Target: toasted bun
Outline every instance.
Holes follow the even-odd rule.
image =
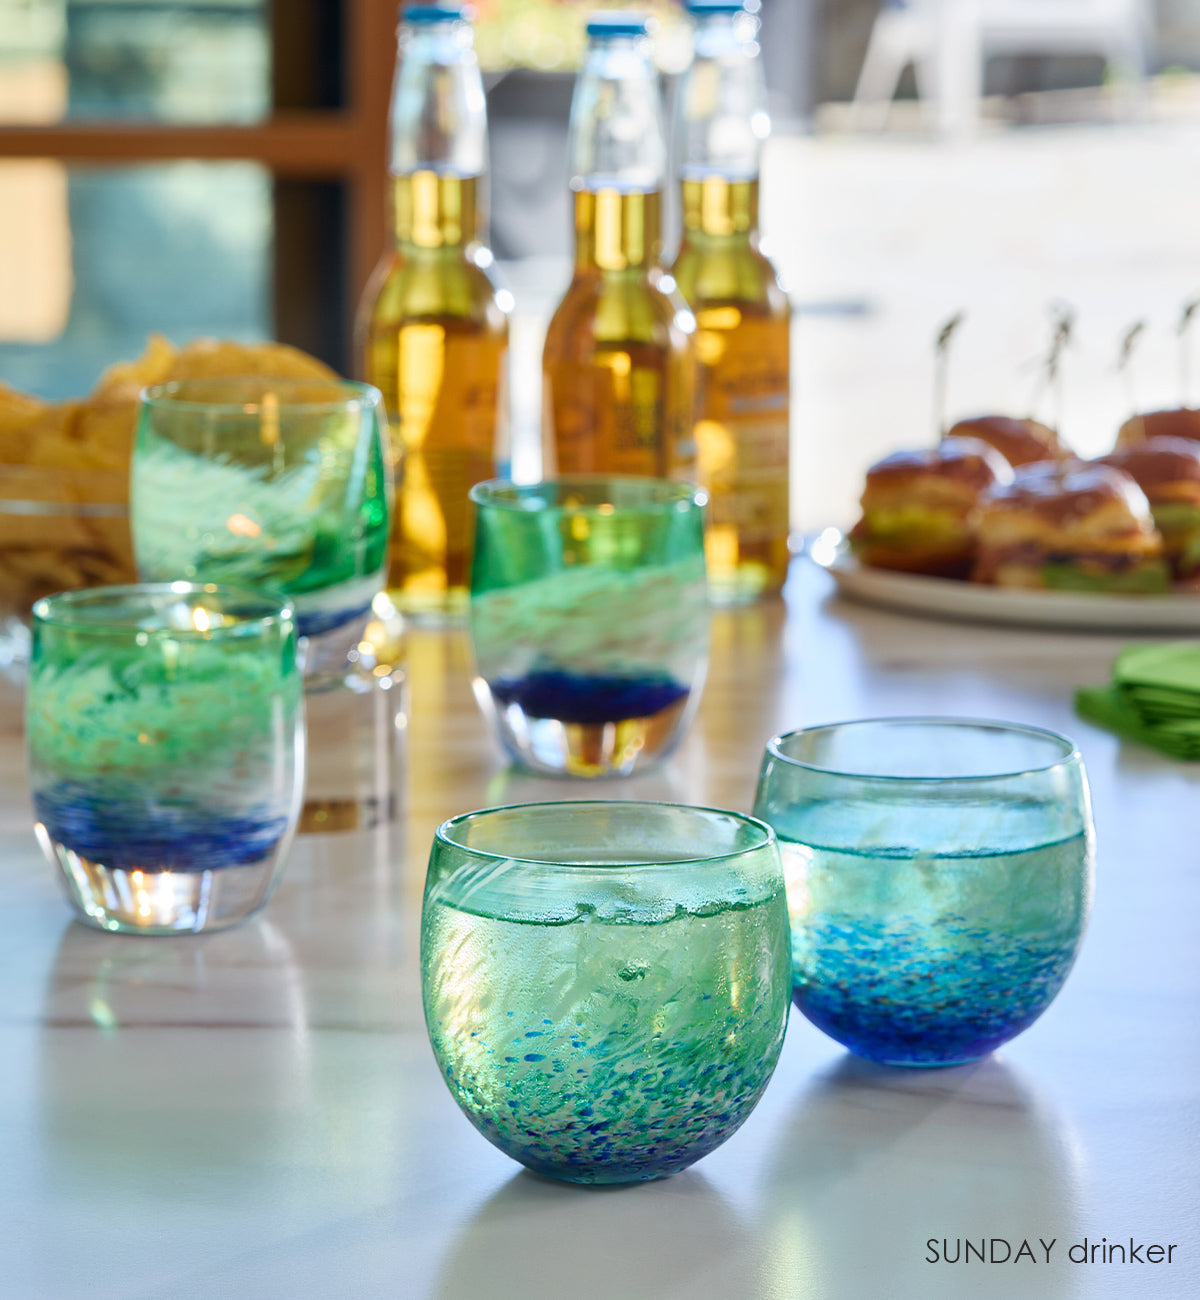
[[[925,546],[890,544],[883,542],[874,542],[863,536],[856,527],[850,535],[854,553],[859,562],[867,567],[926,576],[963,579],[969,576],[975,559],[975,548],[969,536],[965,534],[953,542],[949,539]]]
[[[866,511],[876,502],[914,504],[962,505],[964,509],[972,507],[980,492],[998,483],[1012,482],[1013,472],[1008,462],[992,448],[979,440],[964,438],[946,438],[934,448],[896,451],[872,466],[867,472],[862,503]]]
[[[1143,443],[1134,444],[1096,459],[1093,463],[1112,467],[1129,475],[1144,492],[1151,505],[1169,502],[1200,503],[1200,443],[1173,437],[1155,437]]]
[[[1015,467],[1042,461],[1061,461],[1069,458],[1071,453],[1060,441],[1056,432],[1047,426],[1031,419],[1021,419],[995,415],[983,415],[960,420],[947,432],[947,438],[967,437],[984,441],[999,452]]]
[[[1110,466],[1073,461],[1062,464],[1037,464],[1019,468],[1010,484],[998,484],[981,496],[979,521],[981,534],[998,526],[1003,531],[1013,524],[1034,532],[1084,538],[1125,534],[1152,528],[1148,500],[1131,476]]]
[[[1200,409],[1184,407],[1145,413],[1133,416],[1122,425],[1117,435],[1116,446],[1119,449],[1162,437],[1177,438],[1200,442]]]

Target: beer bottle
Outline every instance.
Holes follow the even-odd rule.
[[[594,15],[587,25],[588,49],[573,94],[569,127],[570,186],[574,200],[574,276],[548,327],[543,354],[544,473],[602,472],[693,478],[691,316],[660,262],[662,197],[668,168],[657,74],[650,57],[647,18],[637,14],[609,11]]]
[[[696,319],[697,385],[695,434],[700,482],[709,490],[706,542],[710,597],[715,603],[745,603],[783,586],[789,561],[789,301],[774,269],[759,247],[758,212],[761,144],[770,130],[754,20],[738,0],[687,0],[694,23],[694,59],[680,81],[674,111],[674,141],[681,192],[682,234],[673,274]]]
[[[396,493],[388,589],[397,608],[420,621],[449,622],[464,615],[468,594],[468,490],[474,483],[495,476],[507,452],[506,376],[510,295],[492,281],[493,258],[486,242],[486,106],[470,25],[458,4],[411,6],[402,16],[398,62],[391,103],[391,209],[395,243],[380,261],[363,298],[358,325],[361,371],[386,399],[396,461]]]

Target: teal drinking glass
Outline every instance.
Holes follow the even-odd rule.
[[[386,429],[381,396],[372,386],[344,381],[251,377],[184,380],[150,387],[142,394],[131,476],[131,523],[137,563],[142,580],[215,582],[281,591],[295,604],[298,634],[306,641],[306,672],[342,667],[369,620],[372,601],[385,585],[391,485],[387,470]]]
[[[856,1054],[887,1065],[936,1066],[976,1060],[1025,1030],[1056,997],[1076,957],[1091,902],[1094,839],[1083,759],[1070,740],[1051,732],[1006,723],[937,718],[892,718],[815,727],[776,737],[767,746],[758,784],[754,813],[775,827],[783,860],[791,917],[795,1004],[811,1022]]]
[[[662,1177],[687,1167],[730,1137],[754,1108],[777,1063],[789,1009],[790,967],[786,898],[776,844],[769,826],[735,813],[676,805],[609,801],[533,804],[476,811],[446,822],[436,831],[426,883],[421,926],[421,967],[425,1016],[435,1058],[456,1101],[480,1132],[513,1159],[550,1178],[583,1183],[623,1183]]]
[[[704,494],[692,484],[629,476],[573,476],[527,485],[495,480],[475,485],[470,494],[475,507],[469,624],[476,665],[476,693],[508,756],[523,767],[542,774],[582,776],[625,775],[665,757],[683,736],[697,705],[707,663],[708,631],[704,546]]]
[[[173,583],[84,589],[46,597],[34,604],[26,710],[28,763],[38,839],[81,919],[101,929],[146,934],[210,931],[240,921],[264,905],[279,875],[299,814],[304,762],[303,698],[292,609],[283,598],[208,584]]]

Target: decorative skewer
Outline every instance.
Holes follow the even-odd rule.
[[[1200,308],[1200,297],[1186,303],[1177,328],[1177,335],[1179,340],[1180,366],[1181,406],[1185,408],[1189,406],[1189,399],[1191,394],[1190,357],[1188,342],[1189,328],[1196,313]]]
[[[947,420],[947,401],[949,348],[952,337],[965,319],[965,314],[961,311],[954,314],[941,328],[936,338],[936,347],[934,390],[934,420],[940,437],[945,437],[949,426]]]
[[[1075,320],[1075,310],[1062,302],[1051,306],[1054,317],[1050,348],[1042,363],[1039,378],[1031,405],[1031,412],[1035,413],[1045,392],[1049,389],[1054,408],[1052,426],[1057,431],[1061,431],[1064,404],[1061,365],[1062,354],[1072,340]]]
[[[1138,411],[1133,373],[1132,358],[1135,347],[1146,329],[1146,321],[1137,321],[1128,329],[1123,337],[1116,368],[1118,373],[1124,376],[1131,417],[1136,416]]]

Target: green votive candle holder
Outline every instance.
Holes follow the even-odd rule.
[[[176,583],[84,589],[46,597],[34,604],[26,713],[28,762],[38,841],[60,874],[68,898],[82,920],[104,930],[143,934],[208,931],[237,923],[263,906],[276,882],[299,815],[304,769],[303,697],[292,608],[281,598],[209,584]]]
[[[475,1127],[499,1149],[540,1175],[577,1183],[626,1183],[658,1178],[684,1169],[728,1139],[751,1113],[772,1075],[784,1037],[790,997],[790,950],[784,882],[774,836],[766,824],[732,812],[667,804],[605,801],[567,802],[493,808],[450,819],[435,832],[420,923],[424,1013],[435,1057],[453,1097]]]
[[[384,587],[392,485],[387,465],[387,432],[381,392],[370,385],[337,380],[254,377],[182,379],[143,390],[131,471],[131,528],[140,578],[150,582],[187,580],[282,592],[294,608],[298,633],[305,641],[305,671],[310,677],[340,670],[370,619],[373,600]]]
[[[587,777],[628,774],[665,757],[682,738],[698,703],[709,653],[704,544],[705,494],[693,484],[653,478],[579,475],[525,485],[498,480],[478,484],[469,493],[475,509],[469,624],[476,665],[476,694],[507,755],[521,767],[544,774]]]

